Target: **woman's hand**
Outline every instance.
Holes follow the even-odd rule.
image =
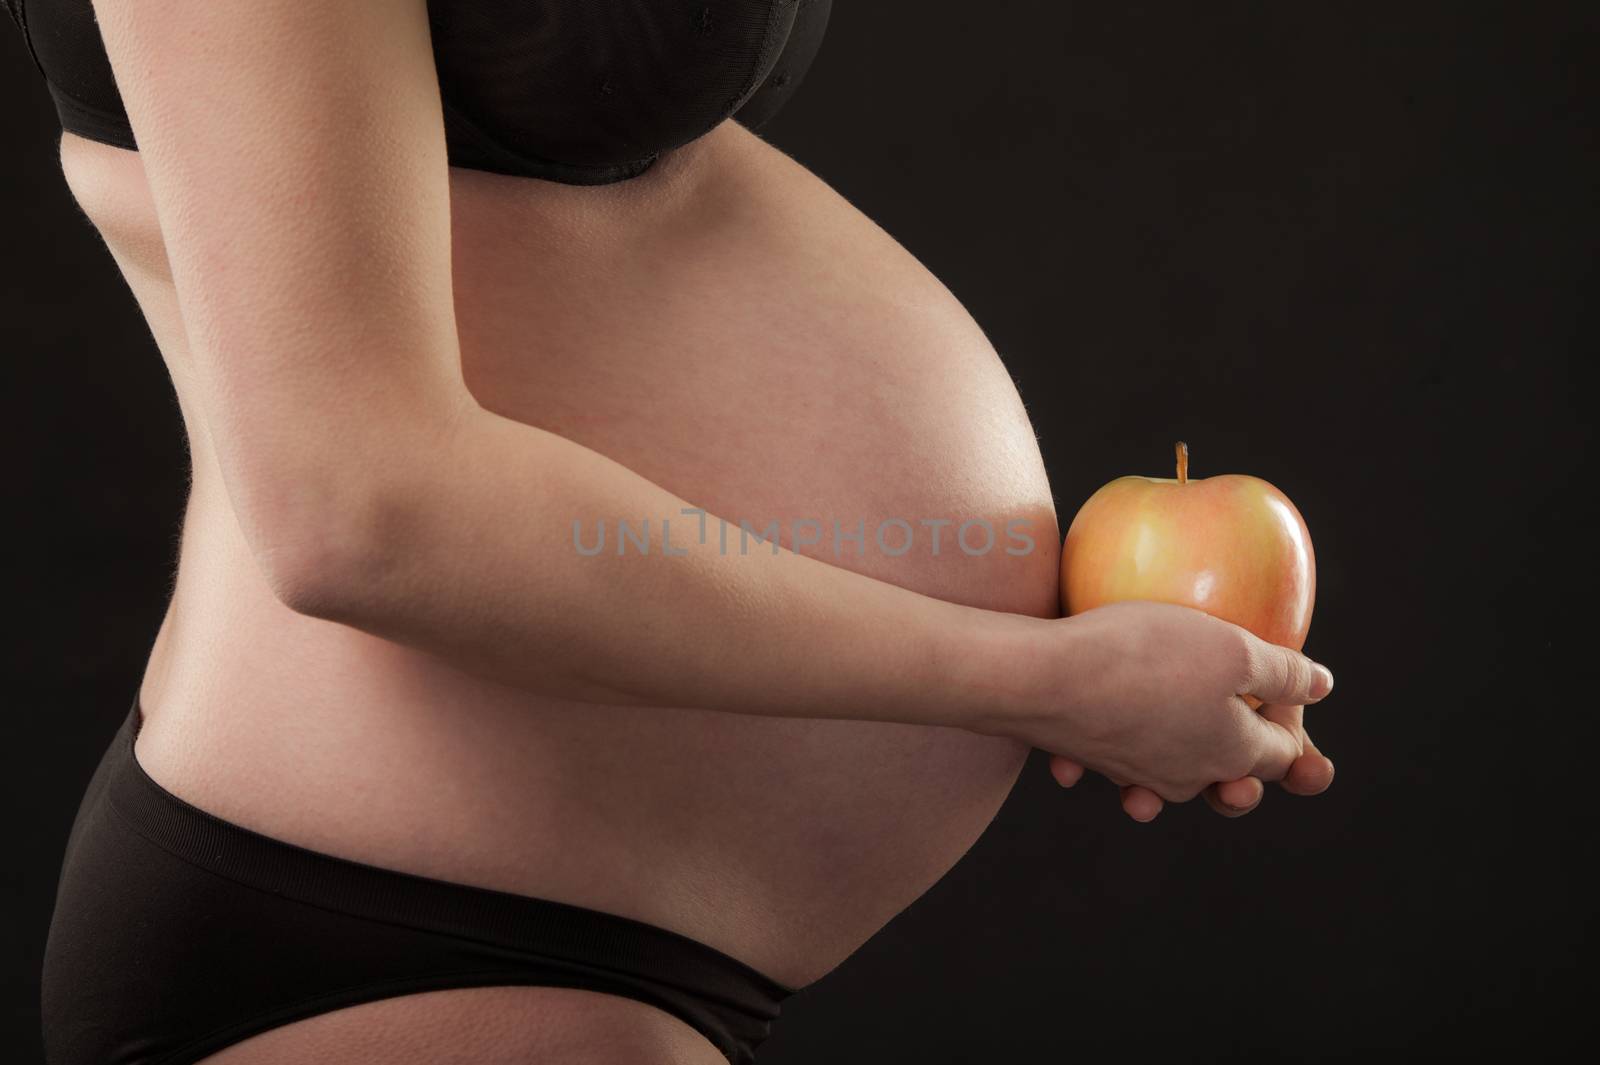
[[[1334,776],[1334,764],[1315,745],[1302,725],[1303,706],[1263,706],[1257,712],[1300,734],[1305,749],[1279,784],[1286,792],[1306,796],[1319,794],[1331,786]],[[1235,818],[1252,812],[1264,797],[1265,787],[1258,777],[1246,777],[1239,780],[1214,784],[1205,788],[1201,795],[1213,810],[1224,817]],[[1153,820],[1166,805],[1160,797],[1146,788],[1131,784],[1120,789],[1123,809],[1133,819],[1143,822]],[[1060,755],[1051,755],[1049,761],[1051,774],[1060,786],[1069,788],[1077,784],[1086,772],[1082,765]]]
[[[1102,773],[1123,787],[1124,809],[1139,821],[1155,817],[1164,801],[1186,801],[1204,792],[1215,809],[1237,815],[1260,801],[1260,780],[1283,780],[1288,790],[1312,794],[1328,786],[1332,767],[1310,743],[1301,723],[1302,707],[1323,697],[1332,689],[1332,673],[1295,651],[1267,643],[1242,628],[1188,607],[1127,601],[1052,622],[1019,674],[1024,679],[993,728],[1050,752],[1056,780],[1070,787],[1085,767]],[[1264,705],[1252,710],[1243,695],[1255,696]]]

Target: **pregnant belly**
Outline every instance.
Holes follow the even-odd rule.
[[[1055,610],[1058,533],[1035,437],[1011,380],[981,331],[945,288],[900,246],[801,167],[731,125],[707,148],[732,157],[664,219],[596,241],[592,229],[569,232],[545,212],[512,228],[559,244],[561,256],[535,255],[501,236],[517,205],[474,199],[456,210],[458,299],[468,381],[485,407],[573,438],[619,461],[730,523],[727,551],[759,550],[738,525],[777,533],[786,546],[928,594],[994,609],[1050,615]],[[725,714],[628,712],[604,715],[558,714],[549,722],[603,781],[610,822],[636,828],[627,841],[647,871],[668,870],[705,914],[704,934],[759,948],[765,964],[807,979],[835,963],[936,880],[974,841],[1008,793],[1027,749],[957,730],[860,722],[777,720]],[[600,549],[600,518],[574,514],[586,549]],[[695,519],[686,517],[681,536],[699,535]]]
[[[464,676],[425,655],[281,609],[257,585],[200,441],[177,594],[145,687],[149,722],[138,753],[155,778],[218,814],[303,844],[392,867],[620,912],[697,937],[794,986],[824,974],[942,875],[975,841],[1009,792],[1027,750],[1015,742],[948,729],[868,722],[764,718],[691,709],[561,704]],[[733,525],[727,551],[764,550],[737,523],[837,565],[939,597],[992,609],[1053,615],[1059,533],[1035,438],[1010,378],[972,318],[915,259],[810,173],[730,123],[638,180],[605,189],[566,189],[478,173],[452,172],[456,306],[467,382],[484,407],[594,447]],[[556,515],[578,526],[573,550],[593,549],[607,515]],[[673,538],[699,535],[698,518],[687,515]]]

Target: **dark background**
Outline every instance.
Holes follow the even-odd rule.
[[[1595,4],[1070,3],[843,0],[807,84],[767,133],[902,241],[963,299],[1012,368],[1040,433],[1064,525],[1094,487],[1125,472],[1167,475],[1172,439],[1191,443],[1195,476],[1234,471],[1264,475],[1294,498],[1315,534],[1320,588],[1308,652],[1336,669],[1338,693],[1310,715],[1314,735],[1339,768],[1335,787],[1315,800],[1272,791],[1255,815],[1229,822],[1192,803],[1144,827],[1125,819],[1102,780],[1062,794],[1037,754],[991,830],[952,873],[839,970],[790,1002],[762,1061],[947,1063],[1070,1060],[1336,1059],[1385,1051],[1468,1054],[1553,1047],[1579,1024],[1592,906],[1578,873],[1593,851],[1588,725],[1593,655],[1572,639],[1593,563],[1589,402],[1577,389],[1576,357],[1594,350],[1595,104]],[[55,163],[56,120],[19,37],[1,31],[0,335],[11,462],[5,848],[15,981],[6,1043],[37,1055],[36,978],[61,850],[83,784],[125,710],[162,611],[186,474],[179,422],[159,357],[113,263],[71,201]]]

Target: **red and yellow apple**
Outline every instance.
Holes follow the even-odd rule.
[[[1066,533],[1061,563],[1062,605],[1069,615],[1118,601],[1151,600],[1190,606],[1244,627],[1266,641],[1302,650],[1311,620],[1315,590],[1315,563],[1310,535],[1302,516],[1283,492],[1259,477],[1235,474],[1189,479],[1187,445],[1178,443],[1176,479],[1123,476],[1101,487],[1081,507]]]

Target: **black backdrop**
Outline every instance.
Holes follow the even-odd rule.
[[[1592,913],[1578,873],[1592,853],[1585,742],[1591,669],[1560,608],[1588,609],[1588,410],[1574,376],[1577,353],[1594,345],[1595,140],[1591,128],[1598,9],[1593,4],[965,3],[845,0],[804,89],[768,132],[923,259],[969,307],[1013,369],[1040,433],[1063,522],[1099,483],[1126,472],[1165,474],[1174,437],[1192,444],[1196,476],[1236,470],[1268,477],[1295,498],[1316,538],[1321,586],[1308,651],[1337,670],[1340,690],[1310,718],[1339,775],[1328,795],[1300,800],[1273,789],[1257,813],[1231,823],[1192,803],[1141,827],[1123,817],[1104,781],[1061,794],[1037,754],[989,833],[950,875],[835,973],[788,1004],[765,1063],[1339,1059],[1386,1049],[1468,1053],[1545,1046],[1578,1023]],[[15,979],[6,1043],[37,1055],[37,972],[61,847],[87,774],[124,712],[161,612],[185,478],[178,418],[156,351],[112,262],[69,198],[54,160],[55,119],[17,34],[1,31],[0,327],[11,465],[5,847]]]

